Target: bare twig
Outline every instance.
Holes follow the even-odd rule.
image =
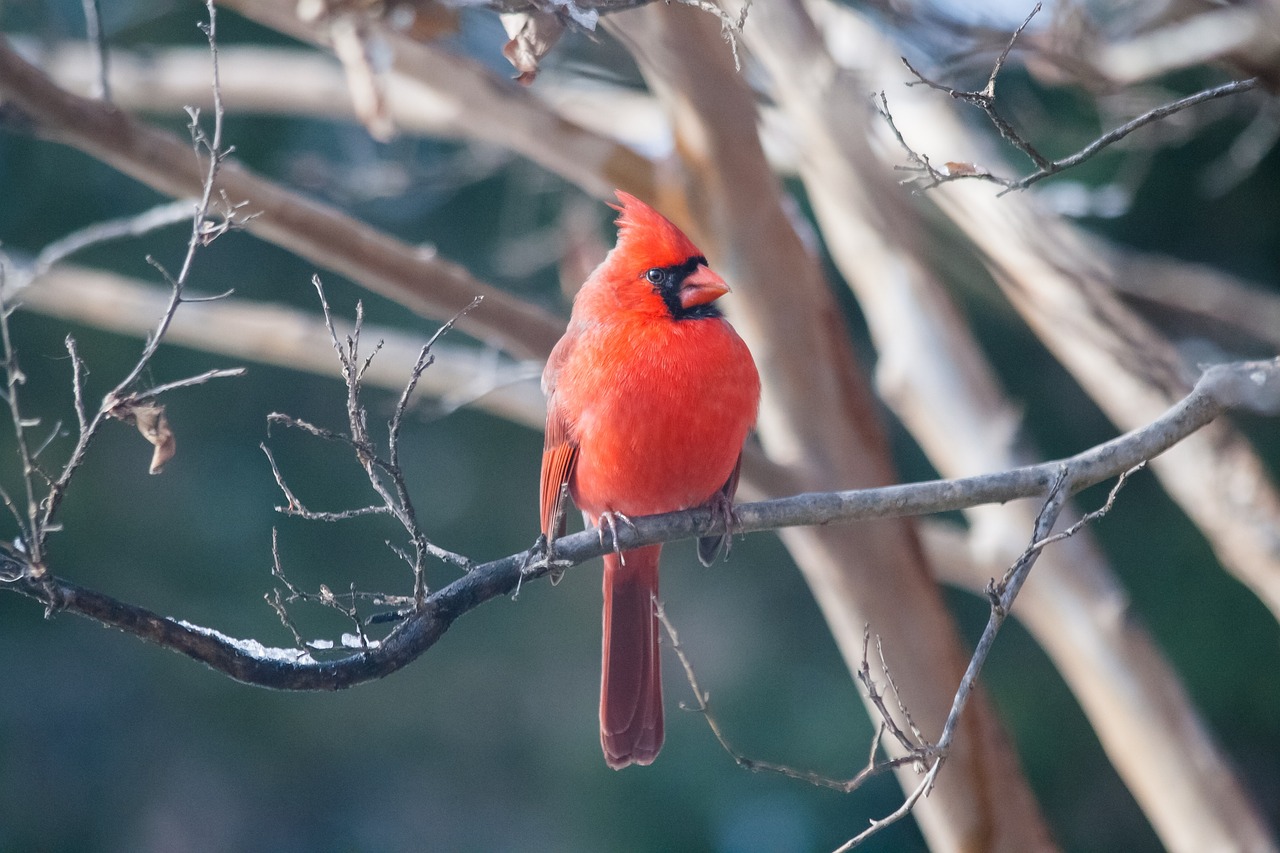
[[[903,57],[903,63],[919,82],[947,94],[956,100],[960,100],[982,109],[1003,137],[1020,149],[1041,169],[1049,168],[1051,163],[1030,144],[1019,136],[1008,122],[999,114],[995,104],[995,83],[1016,41],[1042,7],[1039,1],[1009,39],[993,66],[983,90],[969,91],[959,90],[934,82],[920,73]]]
[[[336,511],[310,511],[292,491],[269,448],[262,445],[277,484],[287,500],[276,511],[314,521],[335,522],[371,515],[388,515],[395,519],[413,544],[412,554],[388,542],[388,546],[409,565],[413,575],[413,601],[419,609],[425,604],[428,592],[425,578],[426,560],[431,557],[464,569],[471,567],[468,558],[437,546],[427,538],[420,525],[399,460],[399,445],[403,420],[422,374],[433,362],[432,347],[464,313],[480,303],[480,297],[439,328],[421,349],[399,396],[388,425],[385,459],[369,432],[367,411],[362,400],[363,378],[381,347],[379,343],[369,355],[361,357],[360,345],[363,322],[363,305],[357,302],[355,324],[350,334],[340,336],[319,275],[311,279],[318,295],[326,327],[346,385],[347,434],[338,433],[277,412],[268,416],[268,424],[279,423],[327,440],[340,442],[351,448],[378,500],[368,506]],[[268,597],[268,602],[280,612],[287,602],[297,599],[315,601],[290,586],[290,598]],[[333,594],[323,587],[319,600],[328,606],[333,606]],[[353,589],[350,609],[342,611],[359,623],[355,609],[355,593]],[[363,647],[368,643],[362,631],[356,632]],[[282,569],[275,572],[283,578]]]
[[[226,369],[212,369],[190,377],[165,383],[140,391],[131,393],[126,399],[134,401],[149,399],[171,391],[206,383],[212,380],[222,378],[234,378],[242,376],[247,372],[245,368],[228,368]]]
[[[1258,88],[1261,81],[1257,77],[1222,84],[1156,107],[1100,136],[1073,154],[1056,160],[1047,158],[1017,131],[998,111],[995,98],[995,83],[1016,41],[1041,8],[1039,1],[1010,38],[994,64],[982,90],[961,90],[935,81],[921,73],[904,56],[901,61],[916,79],[911,85],[922,84],[980,109],[1002,137],[1029,158],[1037,168],[1021,178],[1003,177],[978,164],[962,162],[948,162],[940,168],[907,143],[894,122],[884,92],[878,93],[878,108],[913,164],[906,170],[921,173],[909,181],[917,190],[926,190],[951,181],[966,179],[983,180],[1003,186],[1003,192],[1025,189],[1044,179],[1076,166],[1139,129],[1199,104]]]
[[[993,580],[987,587],[990,615],[955,694],[952,707],[937,742],[926,751],[933,759],[928,771],[899,808],[885,818],[872,822],[871,826],[838,849],[847,851],[908,814],[922,795],[927,795],[945,761],[956,734],[961,716],[993,647],[997,635],[1011,611],[1014,602],[1038,557],[1047,546],[1076,534],[1088,524],[1105,516],[1113,507],[1119,492],[1133,473],[1141,469],[1143,464],[1136,465],[1120,473],[1102,506],[1088,513],[1061,533],[1051,535],[1052,529],[1072,493],[1077,491],[1070,466],[1063,463],[1049,487],[1048,494],[1035,523],[1031,542],[998,583]]]
[[[86,369],[83,360],[79,355],[75,341],[70,334],[63,340],[71,360],[73,372],[72,380],[73,390],[73,402],[78,424],[78,435],[84,435],[88,427],[83,388]]]
[[[1073,536],[1090,523],[1103,517],[1111,511],[1120,491],[1127,483],[1129,478],[1146,467],[1146,460],[1120,474],[1102,506],[1085,514],[1066,529],[1056,534],[1038,539],[1031,544],[1024,555],[1038,552],[1049,545]],[[1003,577],[1000,585],[1005,591],[1001,594],[1008,597],[1009,606],[1016,595],[1016,589],[1011,592],[1008,590],[1016,572],[1021,567],[1023,560],[1012,565]],[[1022,586],[1020,581],[1018,587]]]
[[[914,744],[910,755],[877,760],[878,745],[886,727],[897,727],[886,709],[876,735],[872,738],[867,763],[853,776],[846,779],[836,779],[811,771],[800,770],[787,765],[750,758],[735,748],[728,740],[718,720],[711,711],[709,694],[702,689],[686,652],[680,642],[678,632],[667,615],[660,601],[654,598],[655,611],[681,664],[695,699],[696,705],[683,707],[701,714],[719,744],[739,766],[753,772],[775,773],[795,780],[849,794],[861,787],[867,780],[900,766],[916,763],[920,760]]]
[[[932,789],[942,765],[941,759],[934,761],[925,775],[906,797],[901,805],[891,813],[882,818],[872,820],[867,828],[836,849],[835,853],[844,853],[857,847],[872,836],[894,824],[911,813],[920,799]]]
[[[44,573],[41,515],[36,480],[38,472],[27,439],[27,429],[39,424],[38,420],[29,420],[23,414],[20,403],[20,389],[26,379],[20,367],[10,332],[9,321],[11,309],[0,300],[0,339],[3,349],[6,392],[5,396],[16,441],[27,502],[25,515],[14,512],[19,518],[20,539],[30,559],[30,570],[36,578]],[[0,292],[3,288],[4,269],[0,266]],[[6,493],[4,501],[16,510],[16,507]]]
[[[290,593],[290,599],[286,599],[281,593],[279,588],[273,589],[271,593],[266,594],[264,598],[277,614],[283,625],[294,637],[296,648],[301,649],[305,648],[305,644],[285,605],[287,601],[300,594],[284,573],[279,552],[279,544],[278,529],[273,526],[272,531],[272,575],[281,582]],[[273,472],[275,469],[274,460],[272,462]]]
[[[71,338],[65,343],[72,362],[72,387],[78,428],[76,441],[57,476],[41,471],[27,439],[27,430],[39,423],[22,417],[18,391],[23,379],[9,335],[7,306],[1,305],[9,405],[29,504],[25,522],[19,525],[21,537],[34,577],[43,574],[47,535],[56,529],[55,519],[68,488],[100,428],[110,418],[137,421],[141,406],[160,393],[217,378],[242,374],[242,370],[218,370],[157,386],[145,391],[130,391],[151,363],[173,315],[183,300],[183,291],[197,249],[230,227],[235,208],[224,204],[223,228],[210,230],[206,225],[219,163],[226,152],[221,150],[222,108],[217,88],[215,9],[212,0],[206,3],[210,22],[205,26],[214,67],[214,127],[212,140],[206,137],[192,113],[192,137],[198,156],[202,148],[209,155],[203,194],[192,215],[192,233],[181,270],[175,278],[164,274],[172,289],[165,309],[133,367],[107,395],[91,417],[84,401],[85,366]],[[143,214],[86,228],[48,246],[36,259],[33,276],[57,260],[94,242],[142,232],[173,221],[177,205],[165,205]],[[158,471],[167,455],[161,452],[160,442],[167,441],[167,454],[172,455],[172,433],[143,432],[158,447],[151,470]],[[153,409],[152,416],[162,421],[163,413]],[[0,277],[0,291],[5,283]]]
[[[337,511],[313,511],[308,509],[289,487],[268,446],[264,443],[259,445],[267,458],[277,485],[285,496],[286,504],[282,506],[278,505],[273,509],[281,514],[313,521],[330,522],[343,521],[366,516],[391,514],[389,508],[384,504],[375,504],[367,506]],[[299,426],[304,423],[281,417],[279,421],[292,426]]]
[[[863,654],[857,677],[880,716],[882,733],[890,734],[909,754],[900,763],[916,762],[928,748],[927,743],[912,719],[893,680],[883,653],[880,638],[876,637],[877,649],[881,671],[903,717],[912,731],[912,737],[906,734],[888,708],[871,672],[869,650],[871,632],[869,624],[864,631]]]

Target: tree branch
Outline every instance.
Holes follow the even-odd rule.
[[[562,323],[548,312],[478,281],[463,268],[434,254],[394,239],[327,206],[279,186],[229,158],[221,161],[215,189],[218,196],[247,203],[253,218],[246,223],[246,230],[285,248],[319,266],[333,270],[428,317],[445,321],[479,294],[485,297],[485,310],[469,316],[460,328],[517,356],[545,357],[560,335]],[[0,97],[9,107],[22,111],[36,130],[82,151],[174,198],[196,196],[203,192],[203,173],[191,161],[190,147],[175,136],[142,123],[108,105],[60,90],[43,72],[23,59],[4,37],[0,36]]]
[[[530,550],[484,564],[426,597],[424,604],[380,642],[336,660],[318,661],[297,649],[272,649],[250,640],[239,640],[123,602],[50,574],[38,579],[26,576],[1,586],[39,600],[52,612],[63,610],[82,615],[192,658],[245,683],[284,690],[337,690],[382,677],[406,666],[432,646],[460,616],[495,597],[512,593],[521,582],[598,557],[610,549],[592,529],[556,540],[556,566],[541,565],[528,570],[534,556]],[[1272,417],[1280,416],[1280,360],[1243,362],[1209,368],[1188,396],[1152,424],[1066,459],[994,474],[854,491],[802,495],[738,506],[735,532],[751,532],[791,526],[897,517],[961,509],[969,506],[1045,495],[1053,483],[1067,472],[1063,497],[1117,475],[1159,454],[1229,410],[1238,409]],[[618,529],[618,545],[624,549],[723,532],[723,519],[705,508],[638,519]]]
[[[982,111],[1000,136],[1032,160],[1036,170],[1020,178],[1000,177],[984,167],[972,163],[948,162],[940,168],[906,142],[895,124],[884,93],[879,93],[878,108],[913,164],[906,170],[921,173],[912,183],[916,189],[930,189],[944,183],[966,179],[984,180],[1004,187],[1003,193],[1027,188],[1044,179],[1076,166],[1139,129],[1199,104],[1258,88],[1262,81],[1258,77],[1221,84],[1156,107],[1103,134],[1073,154],[1059,159],[1048,159],[1017,131],[997,110],[995,95],[995,83],[1016,41],[1043,5],[1039,1],[1011,36],[993,66],[983,89],[970,91],[955,88],[935,81],[920,72],[904,56],[901,61],[919,83],[976,107]]]

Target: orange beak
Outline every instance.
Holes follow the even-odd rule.
[[[702,305],[709,304],[731,290],[721,277],[704,265],[700,265],[683,280],[679,292],[679,299],[682,306],[687,309]]]

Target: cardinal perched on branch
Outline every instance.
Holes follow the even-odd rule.
[[[613,529],[631,517],[708,506],[729,518],[738,478],[742,447],[757,414],[761,384],[750,352],[714,303],[730,289],[689,239],[667,219],[633,196],[619,191],[618,243],[578,292],[567,331],[553,350],[542,378],[548,409],[541,477],[541,524],[548,541],[564,531],[554,530],[564,485],[592,524]],[[601,739],[606,761],[614,769],[653,762],[664,741],[656,595],[661,544],[604,556]],[[699,540],[698,557],[707,565],[728,544],[727,534]]]

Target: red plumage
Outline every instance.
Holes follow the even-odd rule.
[[[634,197],[619,191],[618,243],[578,292],[567,331],[554,349],[542,377],[548,410],[541,479],[541,527],[550,539],[563,484],[567,483],[575,503],[595,525],[606,512],[640,516],[732,500],[743,443],[756,418],[760,389],[757,371],[748,349],[713,304],[728,288],[690,240],[664,217]],[[659,545],[605,556],[601,739],[607,763],[614,768],[651,763],[663,744],[663,722],[657,620],[652,601],[658,592]],[[715,536],[700,544],[700,557],[714,556],[721,539]]]

